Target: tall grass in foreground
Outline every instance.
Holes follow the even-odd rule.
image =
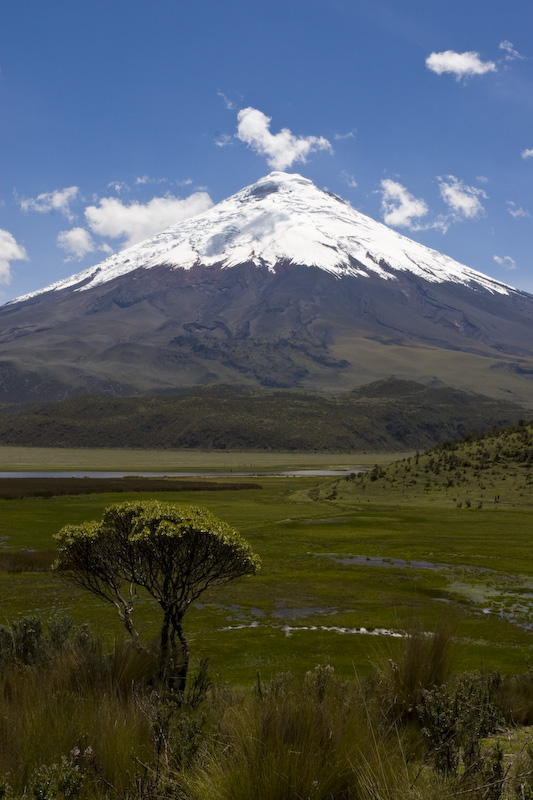
[[[403,656],[395,662],[385,661],[370,680],[339,681],[330,666],[319,665],[299,678],[288,673],[257,681],[252,691],[232,690],[226,686],[210,686],[203,666],[193,675],[185,700],[179,701],[155,680],[157,658],[148,648],[143,654],[120,642],[108,653],[86,627],[74,628],[66,618],[56,620],[45,630],[38,618],[28,618],[0,628],[0,797],[12,800],[311,800],[519,800],[533,799],[533,752],[524,745],[520,754],[507,761],[497,740],[486,742],[504,721],[533,718],[533,674],[505,680],[496,675],[449,675],[450,636],[443,630],[430,637],[419,631],[407,639]]]
[[[334,680],[331,667],[319,666],[307,674],[303,682],[296,682],[290,674],[278,676],[266,685],[258,685],[255,695],[242,704],[232,703],[226,707],[215,747],[210,749],[195,772],[183,781],[191,797],[200,800],[282,800],[288,798],[311,800],[383,799],[426,798],[438,797],[439,777],[428,772],[421,778],[419,766],[410,761],[403,735],[395,726],[383,728],[372,718],[361,685]]]
[[[79,628],[68,645],[43,634],[37,618],[28,618],[12,630],[12,650],[6,652],[8,642],[5,626],[0,631],[4,664],[0,680],[0,774],[6,776],[15,791],[22,792],[36,770],[43,765],[57,764],[72,751],[90,752],[93,771],[97,772],[102,786],[109,783],[123,790],[131,783],[135,769],[132,754],[140,758],[151,755],[151,733],[149,721],[140,711],[133,688],[136,681],[140,688],[147,674],[153,674],[154,663],[149,654],[139,655],[127,645],[118,643],[110,654],[104,654],[101,643],[94,639],[86,627]],[[97,797],[99,792],[93,791],[89,796]]]

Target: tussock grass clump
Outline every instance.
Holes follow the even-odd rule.
[[[418,709],[425,691],[444,684],[450,678],[453,656],[453,641],[450,628],[441,621],[433,634],[428,634],[420,627],[414,628],[406,637],[403,651],[397,660],[388,659],[381,664],[376,665],[375,671],[378,682],[377,693],[388,717],[395,721],[414,719],[418,717]]]
[[[372,714],[360,683],[336,680],[330,666],[319,665],[300,681],[287,674],[277,676],[264,685],[259,682],[254,695],[244,703],[227,705],[222,719],[216,747],[209,750],[197,770],[185,780],[186,789],[195,800],[278,800],[282,798],[302,798],[316,800],[348,800],[352,798],[436,798],[438,781],[433,774],[419,775],[420,768],[409,762],[401,731],[394,726],[381,727]]]

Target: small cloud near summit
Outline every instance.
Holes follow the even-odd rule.
[[[70,207],[71,203],[76,200],[79,194],[79,189],[76,185],[62,189],[43,193],[34,198],[23,198],[18,200],[21,210],[26,212],[31,211],[42,213],[46,213],[58,211],[71,221],[75,218]]]
[[[418,224],[414,221],[427,215],[428,211],[428,207],[424,200],[415,198],[407,189],[398,182],[390,179],[381,180],[382,196],[381,209],[385,224],[397,227],[405,227],[412,230],[418,230]]]
[[[296,136],[287,128],[283,128],[278,134],[271,134],[270,129],[271,118],[259,110],[251,107],[240,110],[238,116],[238,127],[236,136],[257,153],[266,157],[268,163],[273,169],[283,171],[296,162],[306,162],[309,155],[319,150],[333,152],[331,144],[325,137],[307,136]]]
[[[455,221],[459,221],[463,219],[473,219],[482,215],[485,210],[479,198],[487,199],[488,196],[485,191],[479,188],[466,185],[463,181],[452,175],[449,175],[444,178],[440,178],[439,188],[441,196],[447,205],[451,208]]]
[[[500,265],[500,266],[509,271],[516,270],[517,268],[515,260],[509,256],[499,257],[501,256],[494,255],[492,259]]]
[[[475,219],[485,214],[485,210],[480,198],[484,199],[488,197],[482,189],[467,185],[461,180],[452,175],[438,178],[440,194],[448,209],[446,213],[438,215],[431,221],[423,223],[418,222],[430,212],[424,200],[414,197],[403,185],[396,181],[388,179],[381,181],[382,202],[381,207],[382,214],[385,224],[397,227],[404,227],[414,231],[434,229],[446,233],[451,224]]]
[[[212,200],[206,192],[197,191],[185,198],[179,198],[169,194],[162,197],[154,197],[146,203],[135,202],[128,204],[122,203],[120,199],[112,197],[100,198],[97,205],[88,206],[85,210],[85,216],[90,230],[95,234],[113,239],[124,239],[124,246],[129,246],[148,238],[178,222],[207,211],[212,205]]]
[[[489,72],[496,72],[497,68],[495,63],[491,61],[482,61],[478,52],[470,51],[459,53],[452,50],[441,52],[432,52],[425,62],[428,69],[439,75],[445,73],[449,73],[455,75],[457,81],[467,77],[485,74]]]

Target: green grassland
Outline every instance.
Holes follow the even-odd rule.
[[[261,573],[228,587],[207,592],[185,617],[193,658],[209,657],[215,675],[236,685],[251,685],[258,671],[264,676],[290,669],[298,675],[316,663],[333,664],[338,675],[366,674],[372,663],[396,652],[403,640],[392,636],[419,625],[431,632],[442,618],[454,629],[457,669],[501,669],[506,672],[524,672],[533,652],[529,623],[533,591],[533,552],[531,548],[531,511],[527,506],[441,508],[419,502],[412,505],[388,504],[386,492],[370,501],[350,503],[309,497],[310,487],[329,487],[327,479],[261,478],[261,490],[164,493],[162,500],[204,506],[240,530],[263,560]],[[0,572],[1,624],[23,615],[49,616],[69,613],[80,623],[88,620],[109,641],[123,634],[113,609],[44,570],[39,554],[50,562],[54,533],[65,524],[99,518],[104,507],[133,498],[127,493],[0,500],[0,536],[3,550],[12,554],[24,550],[31,563],[33,550],[37,570],[11,571],[12,566]],[[136,610],[137,624],[146,640],[157,631],[158,610],[145,598]]]

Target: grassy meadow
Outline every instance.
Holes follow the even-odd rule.
[[[228,587],[207,592],[185,617],[193,658],[207,657],[221,680],[244,686],[254,682],[257,671],[266,677],[285,669],[300,673],[317,663],[329,663],[342,675],[365,674],[376,659],[401,647],[401,635],[417,625],[431,632],[442,618],[453,627],[458,669],[524,670],[533,652],[529,626],[533,589],[533,554],[530,547],[531,511],[526,507],[435,507],[434,503],[411,505],[388,503],[386,495],[354,504],[310,497],[308,490],[330,485],[328,479],[260,477],[261,488],[244,491],[183,491],[160,494],[163,501],[204,506],[239,530],[263,559],[261,573]],[[149,495],[125,493],[0,500],[0,533],[5,565],[0,575],[1,623],[25,615],[72,615],[78,624],[87,621],[110,641],[122,633],[114,608],[64,583],[46,570],[53,557],[53,534],[65,524],[100,518],[105,506]],[[157,630],[158,612],[146,599],[134,613],[146,639]]]
[[[368,467],[375,463],[386,464],[398,456],[392,452],[368,453],[292,452],[274,451],[223,451],[127,449],[109,448],[63,448],[0,446],[0,471],[16,472],[41,471],[116,471],[177,472],[181,471],[196,472],[276,472],[301,469],[348,469],[359,466]]]

